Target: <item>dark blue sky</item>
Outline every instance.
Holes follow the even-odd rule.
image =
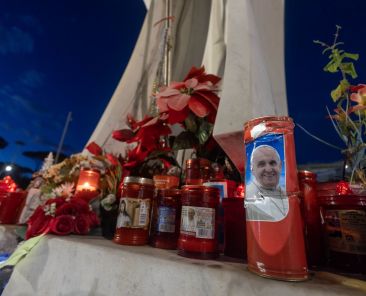
[[[81,150],[92,133],[120,78],[132,52],[145,15],[145,9],[142,1],[129,1],[125,8],[125,1],[33,1],[24,0],[20,1],[9,0],[0,2],[0,135],[9,142],[8,148],[0,150],[0,161],[17,162],[34,169],[36,164],[20,154],[24,150],[56,150],[68,111],[72,111],[73,119],[65,140],[65,153],[75,153]],[[25,146],[15,145],[16,139],[25,142]]]
[[[15,162],[35,169],[35,163],[22,156],[21,152],[27,150],[41,150],[48,151],[56,149],[68,111],[73,111],[73,120],[65,140],[65,153],[76,153],[82,149],[95,127],[111,96],[124,70],[134,46],[145,15],[144,2],[139,0],[127,1],[111,0],[107,1],[76,1],[6,0],[0,2],[0,135],[9,142],[8,148],[0,150],[0,161]],[[336,24],[342,25],[341,37],[348,51],[360,53],[360,60],[356,64],[359,76],[358,82],[366,81],[366,50],[364,16],[366,0],[351,0],[346,2],[341,0],[287,0],[286,5],[286,66],[287,94],[290,115],[310,131],[330,142],[341,145],[330,123],[326,118],[326,105],[333,109],[329,91],[337,85],[340,76],[325,73],[321,70],[327,62],[326,56],[321,56],[321,49],[312,42],[313,38],[330,42]],[[298,163],[321,162],[331,162],[341,159],[340,154],[321,144],[306,135],[297,128],[295,132]],[[16,140],[25,142],[25,146],[15,145]]]
[[[322,55],[322,48],[311,41],[317,39],[332,44],[336,24],[342,26],[339,40],[345,42],[344,49],[352,53],[359,53],[360,57],[355,66],[359,76],[353,83],[366,83],[366,27],[363,15],[366,8],[366,0],[351,0],[347,1],[337,0],[286,0],[286,48],[285,52],[286,62],[286,76],[289,113],[294,119],[308,130],[329,142],[343,147],[329,119],[326,119],[327,113],[325,106],[332,110],[335,106],[330,96],[330,91],[336,87],[341,78],[339,73],[332,74],[323,72],[323,68],[328,62],[327,55]],[[338,151],[318,142],[307,135],[297,127],[295,131],[297,162],[303,164],[307,163],[322,162],[327,163],[343,159]]]

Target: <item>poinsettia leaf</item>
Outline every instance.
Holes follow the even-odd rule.
[[[113,139],[124,142],[129,140],[135,136],[135,134],[132,130],[128,129],[120,129],[122,130],[117,130],[113,131],[112,136]]]
[[[203,145],[209,138],[212,134],[213,129],[213,125],[209,123],[206,121],[202,121],[202,122],[196,135],[200,144]]]
[[[175,138],[173,146],[173,150],[188,149],[197,146],[198,143],[197,138],[196,138],[194,133],[187,131],[185,131],[181,133]]]
[[[195,133],[197,129],[197,125],[194,117],[192,114],[188,114],[190,115],[185,119],[184,123],[185,122],[186,129],[191,132]]]

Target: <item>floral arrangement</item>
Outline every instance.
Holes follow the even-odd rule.
[[[72,198],[59,197],[55,198],[52,198],[46,201],[45,205],[39,206],[28,220],[28,226],[26,234],[26,239],[43,234],[51,233],[58,235],[67,235],[73,233],[83,235],[89,233],[91,228],[99,225],[99,220],[95,212],[91,208],[87,202],[80,198]]]
[[[192,67],[186,77],[180,82],[173,82],[166,86],[160,87],[156,95],[156,104],[158,108],[158,115],[147,115],[143,120],[138,121],[130,115],[127,116],[128,129],[117,130],[113,132],[112,137],[117,140],[135,145],[133,149],[127,151],[123,168],[141,176],[151,176],[163,166],[166,170],[173,166],[179,166],[175,159],[173,152],[174,150],[195,148],[197,156],[206,156],[212,149],[213,141],[211,137],[219,102],[219,97],[217,96],[218,84],[221,79],[215,75],[207,74],[203,66],[199,68]],[[173,135],[172,130],[173,125],[178,125],[181,132],[177,135]],[[147,175],[142,168],[149,163],[150,172]],[[152,166],[150,160],[155,160]]]
[[[357,73],[353,61],[358,61],[359,54],[349,53],[339,48],[344,43],[338,41],[341,26],[336,26],[336,32],[332,43],[328,44],[318,40],[313,41],[324,48],[323,54],[328,54],[329,62],[324,66],[323,71],[330,73],[340,73],[341,79],[338,84],[330,93],[332,99],[336,106],[332,115],[327,108],[329,117],[337,133],[344,143],[346,148],[341,151],[345,156],[345,178],[352,183],[360,183],[366,186],[365,162],[365,150],[366,146],[365,142],[366,122],[366,84],[361,84],[355,85],[351,84],[350,79],[357,79]]]

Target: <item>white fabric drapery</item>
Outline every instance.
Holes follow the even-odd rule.
[[[223,77],[221,88],[221,99],[214,131],[215,138],[239,169],[243,172],[244,162],[242,137],[243,123],[255,117],[267,115],[287,115],[287,105],[284,72],[284,0],[175,0],[171,2],[171,13],[175,18],[171,28],[172,48],[171,77],[173,81],[182,80],[191,67],[205,65],[207,72]],[[127,67],[102,117],[88,142],[94,141],[108,151],[116,153],[122,153],[124,145],[110,138],[112,131],[126,127],[125,119],[129,112],[139,120],[147,113],[152,89],[159,60],[160,47],[165,25],[152,26],[165,17],[166,0],[152,0],[135,48]]]

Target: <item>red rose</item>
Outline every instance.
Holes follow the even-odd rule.
[[[48,233],[50,229],[50,224],[52,217],[49,215],[45,215],[43,211],[38,211],[39,207],[37,209],[33,215],[32,215],[28,221],[28,225],[26,233],[26,239],[28,239],[32,237],[37,236],[44,233]]]
[[[84,200],[85,199],[79,198],[73,198],[70,200],[70,204],[71,204],[77,209],[78,213],[82,214],[87,213],[90,211],[89,203]]]
[[[75,218],[74,229],[74,233],[83,235],[87,234],[90,230],[90,225],[88,217],[85,215],[80,215]]]
[[[58,235],[66,235],[71,233],[74,229],[74,219],[72,216],[68,215],[60,215],[60,216],[53,218],[50,224],[50,232],[51,232]]]
[[[56,209],[55,216],[57,217],[63,215],[68,215],[75,216],[79,214],[79,208],[74,204],[72,204],[69,202],[62,205],[58,208]]]
[[[48,199],[45,204],[45,205],[49,205],[53,203],[57,204],[56,205],[56,209],[57,208],[66,203],[66,201],[64,197],[58,197],[56,198]]]
[[[99,225],[100,223],[99,219],[95,212],[94,211],[90,211],[87,216],[90,226],[91,227],[95,227]]]

